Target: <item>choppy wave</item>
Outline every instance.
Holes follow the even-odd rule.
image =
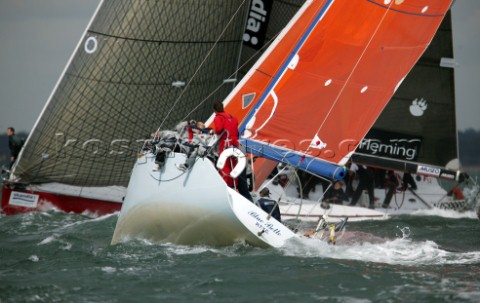
[[[449,210],[437,208],[433,208],[431,209],[417,210],[412,212],[410,215],[417,216],[436,216],[446,218],[459,219],[463,218],[474,219],[478,219],[477,215],[475,211],[467,211],[461,212],[453,210]]]
[[[480,264],[480,251],[459,252],[457,251],[448,251],[442,248],[433,240],[416,241],[410,238],[410,231],[408,227],[406,228],[398,228],[403,236],[395,238],[382,238],[370,233],[355,231],[350,232],[348,231],[338,236],[337,245],[333,245],[313,239],[304,238],[292,241],[285,247],[280,249],[286,256],[309,257],[315,257],[373,262],[411,266],[428,265],[465,264]]]
[[[155,298],[162,301],[225,302],[251,302],[253,293],[258,300],[282,302],[343,301],[396,301],[400,293],[406,301],[478,302],[480,295],[478,288],[480,273],[480,222],[476,219],[447,219],[438,217],[406,216],[384,221],[359,222],[347,225],[347,232],[339,234],[337,245],[305,239],[294,240],[282,249],[260,249],[241,242],[227,247],[185,246],[168,243],[155,243],[142,239],[135,239],[116,245],[110,245],[117,218],[116,214],[105,216],[90,216],[49,211],[45,213],[37,213],[0,217],[0,245],[2,256],[0,264],[2,302],[36,301],[41,302],[125,302],[125,292],[133,296],[132,302],[148,302]]]

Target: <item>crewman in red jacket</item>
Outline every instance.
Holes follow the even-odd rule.
[[[238,139],[238,120],[233,116],[229,114],[224,111],[223,103],[219,101],[214,103],[213,108],[215,112],[214,125],[214,130],[216,134],[221,136],[219,140],[219,154],[221,154],[224,149],[232,146],[237,147],[239,146]],[[236,158],[231,157],[227,161],[225,166],[220,172],[223,178],[229,187],[233,188],[235,184],[235,180],[230,176],[230,173],[237,163]]]

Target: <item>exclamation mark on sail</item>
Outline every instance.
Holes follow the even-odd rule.
[[[318,136],[319,135],[315,135],[315,136],[311,142],[310,145],[310,147],[318,149],[320,149],[324,148],[328,145],[322,141]]]

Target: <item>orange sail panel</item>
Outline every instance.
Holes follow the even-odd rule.
[[[452,0],[361,0],[357,1],[335,0],[308,1],[301,9],[277,39],[224,102],[226,111],[236,116],[242,123],[243,137],[251,141],[257,141],[318,158],[337,165],[344,165],[356,147],[371,127],[399,85],[429,44],[451,4]]]

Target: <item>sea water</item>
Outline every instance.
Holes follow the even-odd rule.
[[[337,245],[307,240],[296,240],[279,249],[260,249],[241,243],[226,247],[190,246],[153,243],[138,238],[118,245],[110,245],[118,214],[99,217],[50,211],[42,213],[34,213],[0,217],[0,302],[267,302],[480,302],[480,220],[470,214],[453,218],[433,214],[395,217],[385,221],[368,221],[348,224],[345,233],[339,235]]]

